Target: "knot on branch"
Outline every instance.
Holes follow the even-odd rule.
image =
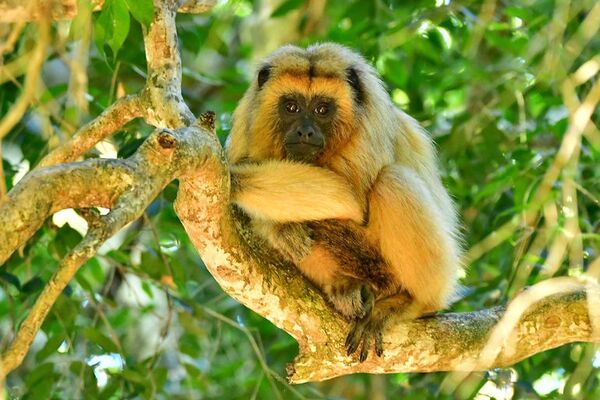
[[[162,130],[158,132],[158,136],[157,139],[160,146],[164,149],[174,149],[177,143],[177,139],[176,139],[171,131],[167,129],[162,129]]]
[[[203,113],[202,113],[199,118],[198,117],[197,123],[200,127],[204,128],[214,133],[215,129],[215,112],[211,111],[207,111]]]

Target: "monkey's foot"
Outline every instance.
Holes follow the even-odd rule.
[[[339,312],[346,318],[350,320],[354,320],[363,318],[372,312],[375,302],[374,295],[368,287],[354,280],[342,282],[330,287],[327,291],[329,300],[335,309]]]
[[[359,360],[362,363],[367,359],[370,347],[373,342],[375,346],[375,352],[377,356],[381,356],[383,353],[383,320],[372,315],[368,315],[365,317],[354,321],[351,329],[346,339],[345,346],[348,355],[355,353],[360,347]]]

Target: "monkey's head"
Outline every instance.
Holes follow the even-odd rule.
[[[343,46],[331,43],[324,43],[304,49],[289,45],[278,49],[260,63],[250,87],[235,111],[232,130],[227,146],[229,158],[233,163],[245,159],[256,161],[268,159],[289,159],[319,164],[351,142],[353,137],[361,132],[360,123],[366,109],[375,97],[389,98],[382,86],[377,74],[362,57]]]

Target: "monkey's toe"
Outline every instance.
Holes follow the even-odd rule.
[[[383,355],[383,329],[380,329],[376,332],[375,337],[375,351],[377,356],[380,357]]]
[[[346,338],[345,347],[347,351],[347,355],[351,355],[356,351],[363,340],[363,337],[366,325],[366,321],[364,320],[357,320],[353,323],[350,331]]]
[[[357,320],[353,323],[352,327],[346,339],[345,346],[348,355],[355,353],[360,347],[359,360],[362,363],[367,359],[371,345],[374,343],[376,356],[383,356],[383,335],[382,337],[383,324],[376,319],[370,316],[365,318]]]

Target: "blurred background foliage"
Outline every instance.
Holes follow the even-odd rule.
[[[336,41],[360,51],[380,71],[396,104],[422,122],[438,143],[444,180],[460,207],[469,267],[462,282],[469,290],[453,311],[477,310],[505,303],[523,287],[555,275],[599,277],[598,252],[600,237],[600,152],[598,74],[600,67],[600,3],[594,0],[547,0],[423,1],[223,0],[207,15],[178,15],[178,29],[183,61],[184,97],[195,114],[213,109],[219,117],[218,133],[224,138],[229,131],[232,112],[252,77],[253,66],[261,57],[285,42],[307,45],[319,41]],[[531,357],[511,368],[469,374],[464,380],[446,373],[348,376],[321,383],[287,386],[284,377],[285,365],[298,351],[293,339],[224,294],[206,270],[172,210],[177,184],[173,183],[154,201],[143,218],[128,226],[104,246],[98,256],[84,266],[53,308],[23,365],[9,377],[5,388],[8,398],[41,399],[199,398],[206,399],[290,399],[295,398],[364,399],[405,398],[600,399],[600,354],[595,344],[569,345]],[[31,90],[31,108],[2,140],[3,182],[9,190],[40,158],[119,97],[139,90],[146,80],[142,27],[148,20],[148,1],[108,0],[102,13],[92,12],[89,3],[82,0],[76,20],[53,22],[39,81]],[[85,222],[73,210],[58,213],[0,269],[0,346],[3,350],[64,253],[85,233]],[[4,24],[0,26],[0,117],[4,118],[27,86],[27,75],[43,24]],[[136,120],[112,138],[99,144],[89,157],[129,156],[152,129]]]

